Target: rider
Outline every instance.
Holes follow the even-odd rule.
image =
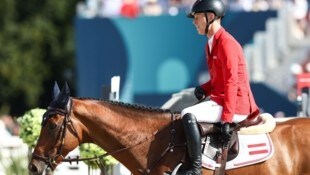
[[[184,174],[188,175],[201,175],[201,140],[199,130],[196,122],[221,123],[221,140],[226,145],[229,141],[232,134],[229,132],[231,123],[238,123],[248,118],[254,118],[258,115],[259,111],[252,94],[249,82],[244,55],[240,45],[221,25],[221,21],[225,14],[225,4],[220,0],[196,0],[192,7],[191,11],[188,15],[189,18],[193,18],[193,22],[199,34],[208,37],[208,42],[206,46],[207,63],[210,75],[210,80],[200,86],[195,87],[195,97],[202,102],[190,107],[184,109],[181,114],[187,142],[188,152],[191,163],[191,169]],[[209,101],[203,100],[206,96],[211,96]]]

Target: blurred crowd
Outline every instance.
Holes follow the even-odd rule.
[[[86,0],[77,4],[77,12],[80,17],[88,18],[99,17],[111,17],[122,16],[130,18],[134,18],[142,15],[153,16],[164,15],[162,14],[176,15],[181,12],[188,12],[195,0]],[[276,10],[285,7],[296,8],[295,15],[299,17],[305,16],[305,11],[308,12],[308,0],[223,0],[227,7],[231,11],[259,11]]]
[[[291,89],[289,90],[288,97],[289,100],[294,101],[296,100],[298,95],[297,92],[301,90],[303,91],[306,90],[308,94],[309,93],[309,89],[310,87],[308,86],[303,89],[298,89],[297,84],[299,83],[303,83],[310,84],[305,82],[309,82],[309,79],[304,77],[304,76],[302,78],[300,81],[298,75],[302,75],[306,75],[306,77],[310,77],[310,48],[306,49],[308,50],[307,54],[306,54],[304,59],[302,59],[302,61],[298,63],[296,62],[292,63],[290,67],[290,70],[292,74],[292,78],[293,82],[290,82],[292,85]]]
[[[3,148],[14,148],[19,146],[23,143],[22,142],[18,135],[19,135],[19,125],[18,125],[16,120],[14,120],[14,118],[8,115],[0,115],[0,138],[3,140],[0,140],[0,158],[2,154],[3,156]],[[0,174],[2,173],[1,170],[1,166],[0,169]],[[1,163],[1,158],[0,160],[0,165]]]
[[[14,135],[15,135],[15,136],[19,134],[19,127],[17,123],[13,118],[14,117],[12,117],[8,115],[1,115],[0,118],[0,137],[1,135],[1,134]]]
[[[128,18],[135,18],[139,16],[149,16],[170,15],[174,16],[180,13],[185,13],[189,12],[191,7],[195,0],[85,0],[78,3],[77,8],[77,15],[82,18],[92,18],[97,17],[110,18],[122,16]],[[310,0],[222,0],[226,5],[228,11],[244,11],[248,12],[253,11],[255,12],[273,10],[278,10],[284,8],[288,9],[291,14],[293,18],[295,18],[298,26],[305,35],[308,35],[310,32],[310,11],[309,13]]]

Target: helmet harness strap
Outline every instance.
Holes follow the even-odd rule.
[[[209,30],[209,26],[217,19],[219,19],[218,15],[217,17],[216,15],[215,18],[213,18],[210,22],[208,21],[207,12],[205,14],[207,25],[206,24],[205,34],[207,34]]]

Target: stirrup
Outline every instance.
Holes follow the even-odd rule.
[[[177,172],[182,165],[182,163],[179,163],[172,172],[171,175],[176,175]]]

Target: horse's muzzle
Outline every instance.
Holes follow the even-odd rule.
[[[31,161],[28,166],[28,170],[34,175],[42,175],[44,170],[46,167],[46,166],[43,162],[39,161],[40,162],[35,161]]]

